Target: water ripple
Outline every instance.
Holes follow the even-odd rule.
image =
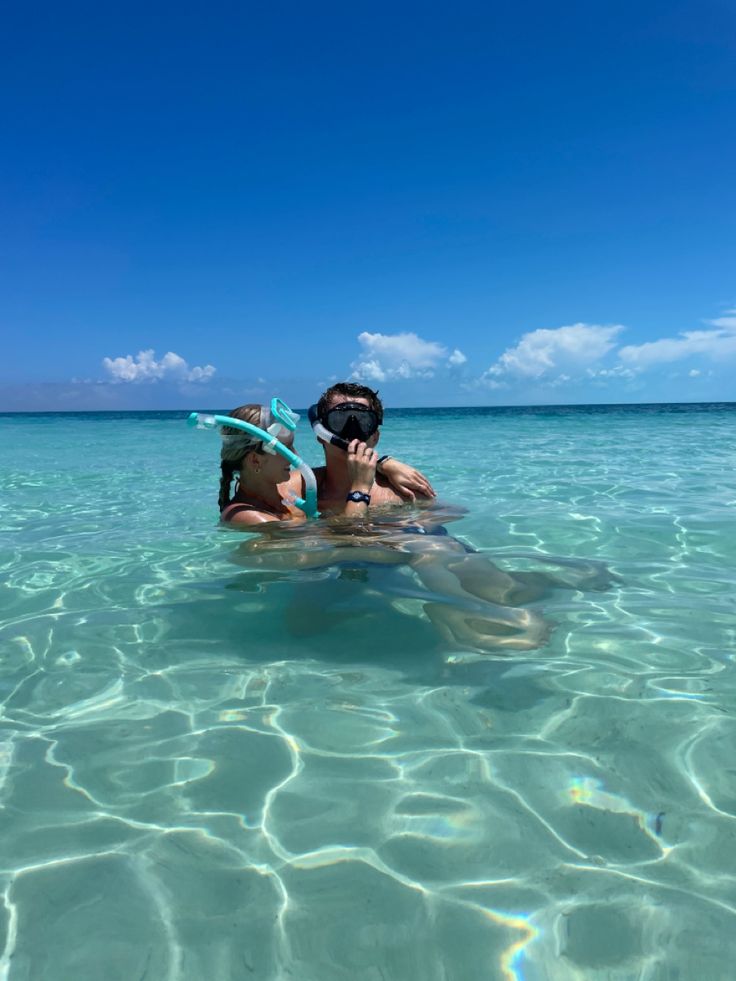
[[[0,625],[0,977],[3,981],[267,979],[478,981],[663,981],[670,978],[730,979],[736,950],[736,798],[732,752],[736,734],[736,651],[733,412],[712,413],[709,446],[699,439],[700,414],[629,416],[519,415],[502,426],[462,415],[438,416],[428,432],[398,416],[390,446],[438,477],[447,499],[470,503],[470,514],[450,530],[505,571],[546,587],[521,608],[554,624],[548,639],[530,651],[496,648],[485,653],[439,634],[423,609],[427,599],[411,570],[386,571],[351,559],[302,575],[236,565],[239,537],[213,529],[211,445],[189,440],[179,421],[51,421],[58,472],[50,474],[39,421],[12,422],[2,463]],[[473,425],[495,467],[480,472],[472,454],[441,460],[439,445],[467,446]],[[119,460],[135,461],[136,480],[120,470]],[[89,473],[80,446],[97,461]]]

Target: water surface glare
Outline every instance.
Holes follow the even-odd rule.
[[[537,649],[480,651],[450,638],[427,613],[427,588],[408,567],[385,568],[351,559],[299,573],[252,567],[238,559],[245,537],[216,527],[217,438],[186,429],[183,412],[0,417],[0,980],[12,981],[201,981],[207,979],[353,981],[732,981],[736,959],[736,608],[736,405],[513,410],[407,410],[388,413],[381,448],[424,469],[444,500],[469,509],[448,531],[511,574],[554,573],[556,584],[518,607],[553,627]],[[300,425],[297,444],[310,462],[318,463],[318,448]],[[595,582],[579,575],[584,568],[608,570]]]

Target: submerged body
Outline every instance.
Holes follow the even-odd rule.
[[[378,573],[402,567],[411,577],[403,582],[434,626],[453,647],[483,652],[538,649],[546,640],[552,627],[538,611],[525,605],[539,601],[554,588],[601,589],[609,583],[599,564],[571,563],[566,577],[549,571],[509,573],[449,534],[443,524],[463,516],[457,509],[433,508],[410,511],[385,508],[371,514],[373,521],[356,524],[338,516],[305,526],[273,526],[266,532],[243,543],[232,558],[239,565],[254,572],[271,571],[276,573],[336,569],[359,580],[375,580]],[[322,591],[322,614],[329,617],[329,590]],[[547,564],[558,565],[565,561],[546,556]],[[312,608],[312,619],[320,612]],[[361,569],[366,575],[353,575]]]

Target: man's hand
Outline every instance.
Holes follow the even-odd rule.
[[[374,483],[376,467],[378,457],[375,451],[365,443],[355,439],[349,443],[347,451],[347,467],[350,484],[350,489],[369,493]]]
[[[436,497],[434,490],[425,476],[414,468],[391,457],[382,463],[380,472],[388,481],[396,492],[404,499],[414,501],[417,497],[432,498]]]

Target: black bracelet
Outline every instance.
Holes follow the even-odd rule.
[[[389,454],[388,454],[381,456],[378,460],[376,466],[376,470],[387,460],[391,458]]]
[[[371,498],[369,494],[357,491],[350,491],[346,497],[346,502],[363,503],[369,506]]]

